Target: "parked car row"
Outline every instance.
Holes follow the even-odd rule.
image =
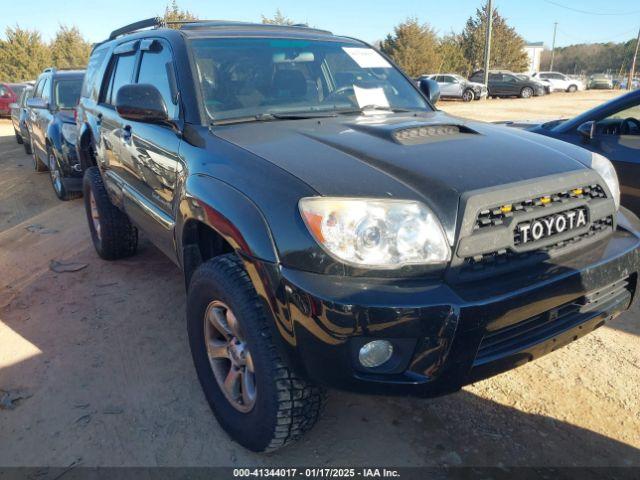
[[[11,118],[17,143],[23,144],[26,153],[32,155],[34,168],[38,172],[49,172],[55,194],[64,201],[82,196],[82,172],[76,152],[76,134],[75,110],[79,100],[84,74],[84,70],[58,70],[52,67],[44,70],[33,86],[25,84],[20,90],[20,95],[11,105]]]
[[[640,269],[640,220],[620,203],[620,188],[614,165],[600,153],[545,135],[452,117],[434,107],[441,94],[471,99],[485,90],[459,77],[409,79],[390,59],[360,40],[309,27],[187,20],[178,28],[167,28],[156,18],[114,30],[107,40],[94,46],[86,72],[44,71],[27,102],[27,123],[36,169],[49,169],[56,194],[66,199],[76,191],[81,172],[87,224],[96,253],[109,262],[135,255],[140,231],[181,269],[187,292],[187,335],[195,369],[208,403],[223,429],[246,449],[261,452],[279,449],[311,429],[321,414],[325,386],[370,394],[432,396],[447,394],[545,355],[600,327],[633,305]],[[489,95],[529,97],[546,93],[542,82],[495,70],[486,89]],[[599,126],[635,136],[636,121],[625,119]],[[453,88],[442,93],[438,81]]]
[[[417,80],[424,78],[429,78],[437,81],[443,98],[456,98],[465,101],[478,100],[487,96],[495,98],[502,97],[514,97],[529,98],[549,94],[556,91],[562,91],[572,93],[587,88],[581,80],[573,78],[559,72],[538,72],[531,75],[521,74],[503,70],[491,70],[488,77],[488,85],[483,85],[484,75],[483,70],[478,70],[472,74],[468,81],[458,74],[430,74],[421,76]]]

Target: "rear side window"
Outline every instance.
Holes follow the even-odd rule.
[[[109,105],[115,105],[117,91],[123,86],[131,83],[136,60],[135,52],[114,56],[113,59],[108,86],[103,93],[102,103]]]
[[[164,46],[159,41],[153,41],[152,48],[143,52],[139,71],[137,83],[142,84],[150,84],[156,87],[161,94],[167,107],[169,118],[174,120],[177,116],[177,106],[174,102],[172,93],[171,82],[169,77],[172,73],[173,65],[171,52],[168,47]]]
[[[98,76],[101,71],[107,55],[108,50],[107,46],[94,51],[91,56],[88,63],[82,88],[82,96],[93,99],[96,102],[98,98],[100,82]]]

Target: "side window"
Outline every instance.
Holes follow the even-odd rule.
[[[41,98],[45,101],[50,102],[51,98],[50,99],[51,89],[51,82],[50,77],[46,77],[44,81],[42,90],[41,94]]]
[[[6,88],[4,86],[0,85],[0,96],[4,96],[7,92]]]
[[[100,102],[109,105],[115,105],[116,95],[119,88],[132,82],[132,77],[135,65],[136,57],[135,52],[125,54],[117,55],[113,57],[107,86],[103,90]]]
[[[154,41],[151,45],[151,49],[143,51],[138,76],[137,83],[142,84],[150,84],[156,87],[161,94],[167,107],[168,114],[170,119],[176,119],[178,112],[177,105],[174,103],[173,98],[170,77],[170,70],[173,66],[171,52],[167,46],[158,41]]]
[[[84,97],[89,97],[97,101],[100,83],[98,79],[98,75],[102,69],[108,50],[108,48],[104,47],[95,50],[91,55],[87,66],[81,95]]]
[[[42,94],[42,89],[44,85],[44,79],[40,79],[37,84],[34,90],[33,98],[40,98]]]

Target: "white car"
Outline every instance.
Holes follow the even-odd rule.
[[[487,88],[484,84],[470,81],[457,74],[432,74],[420,76],[420,79],[424,78],[428,78],[436,81],[439,85],[442,98],[458,98],[466,102],[474,100],[479,100],[486,97],[488,92]]]
[[[573,92],[585,89],[584,83],[579,80],[571,78],[564,74],[559,72],[539,72],[533,74],[533,77],[543,81],[548,81],[554,91],[558,91]]]

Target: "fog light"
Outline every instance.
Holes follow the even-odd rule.
[[[370,368],[374,368],[382,365],[390,359],[393,353],[393,346],[388,340],[374,340],[364,345],[359,352],[359,362],[365,367]]]

